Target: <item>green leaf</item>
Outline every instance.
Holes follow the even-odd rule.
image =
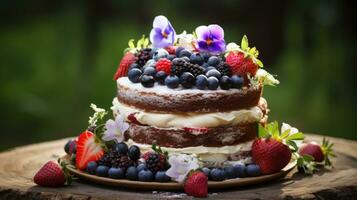
[[[259,138],[265,138],[268,134],[265,128],[260,124],[259,125],[258,130],[258,134]]]
[[[146,48],[149,44],[149,39],[147,37],[144,41],[144,48]]]
[[[129,48],[131,49],[135,49],[134,39],[130,39],[128,43]]]
[[[262,68],[264,67],[263,63],[258,59],[256,57],[254,60],[257,65]]]
[[[289,136],[290,130],[287,130],[281,134],[281,138],[284,139]]]
[[[248,51],[249,46],[248,39],[246,35],[244,35],[241,42],[241,49],[244,51]]]
[[[294,152],[298,151],[298,147],[294,141],[286,141],[286,142],[289,146],[292,151]]]
[[[259,53],[259,51],[255,48],[257,47],[252,47],[254,48],[249,49],[249,54],[250,54],[254,57],[258,57]]]
[[[287,141],[294,140],[303,140],[304,138],[304,134],[302,132],[298,132],[298,133],[293,134],[287,137],[286,139]]]
[[[312,156],[308,155],[304,155],[302,156],[304,160],[304,161],[309,162],[314,161],[314,158]]]

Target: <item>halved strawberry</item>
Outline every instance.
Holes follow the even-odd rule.
[[[127,118],[128,118],[129,121],[135,124],[140,125],[144,125],[138,121],[135,116],[136,113],[132,113],[130,114],[129,114]]]
[[[125,53],[122,59],[114,76],[114,80],[116,80],[121,77],[126,76],[127,76],[128,70],[131,64],[135,62],[137,59],[137,57],[131,52],[129,51]]]
[[[202,127],[184,127],[184,131],[191,134],[196,135],[198,135],[203,134],[208,132],[208,128]]]
[[[76,167],[81,170],[85,169],[86,168],[88,163],[92,161],[96,161],[100,159],[103,156],[104,152],[102,148],[99,143],[96,142],[95,136],[92,132],[88,131],[85,131],[79,135],[77,143],[76,163]]]

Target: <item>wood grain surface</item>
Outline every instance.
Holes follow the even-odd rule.
[[[114,187],[103,186],[79,180],[75,181],[71,186],[67,186],[60,188],[46,188],[35,185],[32,180],[33,176],[42,165],[49,160],[56,160],[64,154],[63,147],[69,138],[59,140],[19,147],[5,152],[0,153],[0,199],[112,199],[181,199],[192,198],[187,196],[181,191],[176,192],[160,191],[144,191]],[[297,173],[296,169],[291,172],[283,179],[267,183],[263,183],[255,185],[233,188],[226,190],[210,190],[208,199],[357,199],[357,142],[355,141],[329,137],[329,138],[335,145],[335,150],[338,158],[333,159],[334,167],[330,170],[322,169],[312,176],[305,175]],[[307,140],[321,141],[322,137],[318,135],[307,134]]]

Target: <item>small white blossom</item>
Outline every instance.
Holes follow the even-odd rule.
[[[182,34],[177,35],[177,40],[178,46],[184,47],[184,48],[189,50],[193,50],[195,49],[194,46],[195,42],[196,44],[196,40],[193,34],[187,34],[185,30]]]
[[[283,122],[281,128],[281,133],[282,135],[285,131],[289,131],[289,134],[287,135],[292,135],[299,132],[299,130],[297,128],[293,127],[288,124]],[[299,148],[301,146],[303,141],[296,140],[295,142]]]
[[[239,46],[240,45],[235,44],[237,43],[232,42],[230,43],[228,43],[226,47],[226,52],[238,51],[242,51]]]
[[[178,182],[183,182],[186,177],[191,170],[194,170],[199,168],[199,166],[197,158],[191,155],[183,154],[174,154],[169,156],[169,160],[168,161],[171,167],[167,170],[166,174],[174,180]]]
[[[98,120],[103,118],[107,113],[107,111],[105,109],[99,108],[94,104],[92,103],[90,106],[94,111],[95,112],[92,117],[89,117],[89,121],[88,122],[90,126],[95,126]]]
[[[106,129],[102,138],[105,141],[109,141],[116,140],[118,143],[123,141],[124,139],[124,135],[125,131],[129,128],[129,124],[125,122],[122,116],[121,115],[117,115],[115,119],[115,121],[111,119],[107,121],[105,125],[105,129]]]

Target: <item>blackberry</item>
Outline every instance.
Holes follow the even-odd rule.
[[[156,173],[158,171],[163,171],[167,169],[167,161],[165,156],[161,154],[159,154],[155,152],[151,153],[150,154],[146,159],[145,158],[147,168],[154,173]]]
[[[115,168],[119,167],[125,170],[130,166],[133,166],[137,164],[136,161],[132,161],[127,155],[120,154],[117,150],[113,149],[111,149],[101,158],[97,161],[98,165],[103,165],[109,167],[115,167]]]
[[[145,49],[141,49],[137,54],[138,60],[135,62],[137,63],[139,67],[143,67],[146,63],[146,62],[152,58],[151,52],[151,48],[143,48]]]
[[[193,74],[196,77],[201,74],[203,74],[205,70],[203,67],[196,64],[193,64],[181,58],[176,58],[172,61],[171,74],[176,75],[179,77],[185,72],[189,72]]]
[[[190,65],[188,67],[188,71],[191,72],[194,76],[195,77],[196,77],[201,74],[204,74],[205,70],[204,68],[196,64],[191,64],[190,62]]]
[[[230,78],[231,74],[231,71],[228,64],[224,62],[219,63],[216,67],[216,69],[220,72],[222,76],[229,76]]]

